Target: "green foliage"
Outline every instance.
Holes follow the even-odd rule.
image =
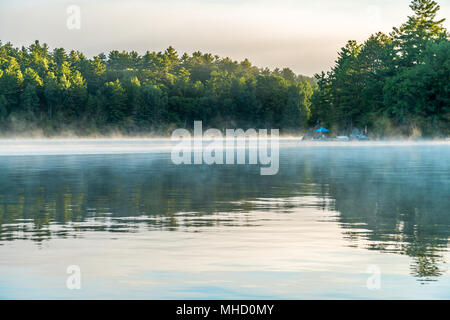
[[[336,125],[340,131],[348,132],[354,127],[368,127],[374,129],[376,135],[381,136],[386,134],[409,136],[418,134],[427,136],[438,135],[446,136],[450,133],[449,92],[449,43],[447,32],[442,25],[444,19],[437,21],[435,19],[439,7],[435,1],[425,0],[414,0],[410,6],[414,13],[400,28],[395,28],[389,36],[382,33],[373,34],[367,41],[360,45],[351,40],[341,51],[335,65],[330,72],[317,75],[318,88],[312,99],[313,105],[310,123],[314,124],[320,121],[328,125]]]
[[[180,56],[172,46],[163,52],[147,52],[141,56],[137,52],[111,51],[107,58],[103,53],[88,60],[82,53],[74,51],[68,53],[62,48],[57,48],[50,52],[46,44],[42,45],[37,41],[27,48],[16,49],[10,44],[0,45],[0,121],[1,131],[14,130],[14,123],[21,119],[27,123],[24,127],[39,128],[49,135],[69,129],[81,135],[103,133],[114,130],[126,133],[149,132],[166,133],[168,129],[175,127],[191,127],[194,120],[203,120],[205,125],[221,128],[240,126],[244,128],[260,126],[297,131],[304,129],[310,113],[313,79],[295,74],[288,68],[272,71],[255,68],[247,59],[239,62],[205,53],[195,52],[191,55],[185,54]]]
[[[0,128],[2,132],[14,130],[14,124],[23,119],[28,127],[39,128],[49,135],[69,129],[81,135],[103,133],[114,130],[126,133],[141,132],[155,132],[164,134],[173,127],[191,127],[194,120],[203,120],[205,127],[234,128],[264,127],[281,129],[282,133],[305,131],[308,126],[323,125],[348,134],[354,127],[363,128],[367,126],[376,136],[397,135],[450,135],[449,58],[449,39],[442,20],[435,20],[439,7],[433,0],[413,0],[410,6],[413,12],[406,22],[389,35],[377,33],[361,44],[350,40],[339,52],[335,66],[329,71],[316,75],[314,79],[295,74],[288,68],[271,70],[257,68],[246,59],[240,62],[200,52],[179,55],[172,46],[161,52],[148,51],[142,56],[134,51],[111,51],[107,56],[102,53],[89,59],[80,52],[57,48],[50,52],[49,47],[36,41],[27,48],[14,48],[10,43],[0,44]]]
[[[436,15],[440,7],[435,1],[425,0],[413,0],[410,7],[414,12],[414,15],[408,17],[408,21],[399,28],[395,28],[391,35],[394,42],[394,49],[398,59],[398,66],[409,67],[421,63],[423,59],[423,53],[429,41],[435,39],[446,39],[446,30],[442,25],[445,19],[435,21]]]

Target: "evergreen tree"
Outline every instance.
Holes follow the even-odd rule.
[[[409,67],[421,63],[423,59],[422,55],[429,41],[435,39],[446,39],[447,33],[443,25],[445,19],[435,20],[440,7],[435,1],[429,0],[413,0],[410,7],[414,12],[414,15],[408,17],[408,21],[399,28],[395,28],[392,34],[399,67]]]

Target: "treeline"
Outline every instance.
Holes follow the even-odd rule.
[[[19,134],[39,130],[45,135],[56,135],[66,131],[81,135],[109,134],[116,131],[125,134],[146,133],[167,134],[171,129],[181,127],[192,128],[194,120],[202,120],[206,126],[218,128],[246,128],[250,127],[265,128],[283,128],[285,132],[291,130],[297,131],[306,126],[310,115],[310,103],[315,79],[297,75],[288,68],[275,70],[259,69],[246,60],[239,62],[205,53],[196,52],[191,55],[185,54],[181,56],[170,46],[165,52],[147,52],[143,55],[133,52],[111,51],[107,57],[103,53],[89,59],[82,53],[75,51],[68,53],[61,47],[50,51],[48,46],[37,41],[28,47],[16,48],[9,43],[0,44],[0,133]]]
[[[104,135],[116,132],[127,134],[143,133],[168,134],[172,129],[182,127],[191,128],[194,120],[202,120],[205,127],[226,128],[280,128],[282,133],[303,133],[315,126],[329,127],[333,134],[348,134],[355,128],[368,128],[371,137],[396,136],[448,136],[450,132],[450,68],[449,64],[450,48],[447,31],[443,26],[443,20],[435,20],[439,7],[434,0],[413,0],[410,6],[413,11],[407,22],[389,34],[377,33],[361,44],[351,40],[341,50],[335,65],[329,72],[323,72],[314,78],[297,75],[288,68],[271,70],[254,67],[247,59],[241,62],[200,52],[180,55],[171,46],[164,52],[147,52],[142,56],[136,52],[114,51],[89,58],[79,51],[66,52],[62,47],[51,51],[48,46],[37,41],[28,47],[16,48],[10,43],[0,44],[0,134],[22,134],[39,130],[45,135],[56,135],[66,131],[81,135]]]
[[[413,0],[410,6],[414,12],[402,26],[394,29],[389,35],[378,33],[372,36],[362,44],[350,40],[341,51],[335,65],[331,71],[317,75],[318,89],[312,98],[311,117],[311,124],[321,122],[325,126],[332,126],[334,132],[350,132],[354,127],[363,128],[368,127],[373,136],[446,136],[450,134],[450,96],[449,92],[450,76],[450,47],[447,30],[442,26],[445,19],[437,20],[436,15],[440,7],[435,1],[425,0]]]

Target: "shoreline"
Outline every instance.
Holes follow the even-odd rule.
[[[0,157],[21,156],[58,156],[81,155],[98,155],[165,154],[170,154],[179,141],[174,141],[166,138],[164,139],[54,139],[22,139],[8,140],[0,139]],[[416,141],[403,141],[399,140],[383,141],[302,141],[298,138],[280,138],[278,144],[280,149],[335,148],[387,148],[430,147],[450,147],[450,140]],[[204,139],[204,144],[203,148],[211,142]],[[251,146],[246,143],[245,149],[251,149]],[[242,148],[237,146],[236,151]],[[223,150],[228,150],[226,145]]]

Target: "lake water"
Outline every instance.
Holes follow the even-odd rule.
[[[450,298],[449,244],[450,226],[450,142],[429,144],[371,143],[362,144],[342,143],[305,144],[294,140],[282,140],[279,173],[274,176],[261,176],[258,165],[173,165],[170,158],[170,143],[163,140],[86,140],[24,141],[0,140],[0,298],[135,299],[295,299]],[[72,265],[79,266],[81,273],[81,290],[67,289],[67,268]]]

